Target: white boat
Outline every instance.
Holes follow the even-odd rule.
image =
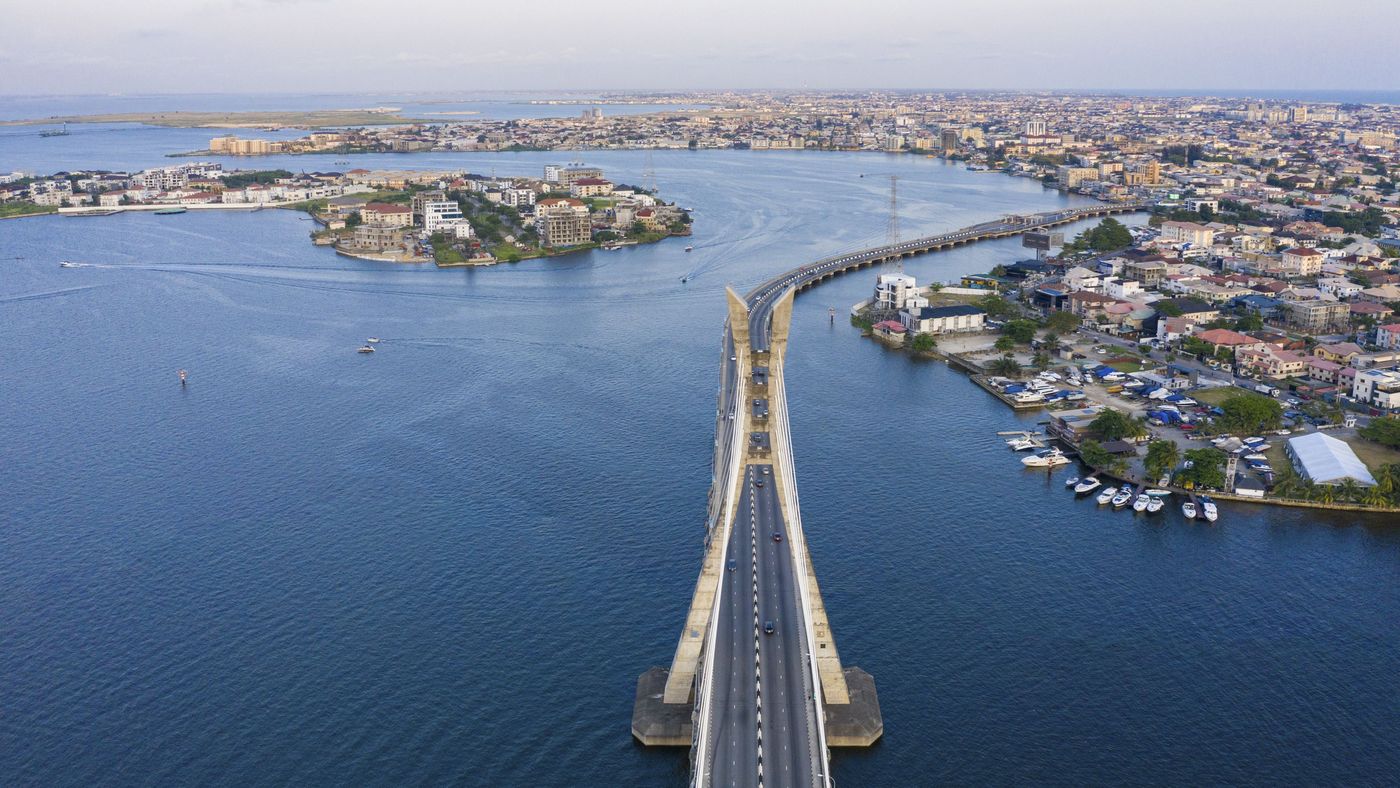
[[[1045,399],[1044,395],[1037,392],[1032,392],[1029,391],[1017,393],[1014,397],[1015,402],[1020,403],[1026,403],[1041,402]]]
[[[1043,448],[1040,443],[1031,438],[1027,437],[1025,438],[1015,439],[1008,442],[1008,446],[1014,451],[1020,452],[1034,449]]]
[[[1080,480],[1074,488],[1075,494],[1087,494],[1101,485],[1101,482],[1096,478],[1091,476]]]
[[[1247,437],[1242,440],[1243,443],[1249,445],[1260,444],[1265,442],[1265,438],[1256,436],[1250,436],[1252,437]]]
[[[1097,496],[1096,501],[1098,505],[1108,504],[1113,498],[1117,492],[1116,488],[1110,487],[1105,487],[1103,491]]]
[[[371,344],[376,344],[380,342],[380,338],[374,337],[369,337],[366,341]]]
[[[375,353],[375,349],[369,345],[365,345],[358,348],[357,352],[365,354]]]
[[[693,246],[686,246],[684,250],[685,252],[689,252],[693,250]]]
[[[1146,507],[1146,511],[1150,514],[1159,512],[1164,506],[1164,498],[1149,495]]]
[[[1144,493],[1138,495],[1134,500],[1132,505],[1135,512],[1142,512],[1146,510],[1152,498]]]
[[[80,267],[79,264],[74,262],[65,260],[60,262],[60,267],[65,268],[76,268]]]
[[[1116,509],[1126,506],[1132,498],[1132,490],[1129,486],[1118,490],[1111,500],[1112,505]]]
[[[1068,464],[1072,461],[1062,453],[1059,449],[1051,448],[1021,459],[1024,466],[1031,467],[1056,467],[1064,464]]]
[[[1144,491],[1148,496],[1164,498],[1171,496],[1171,491],[1163,489],[1154,488],[1150,488]]]
[[[1079,481],[1079,477],[1075,476],[1071,476],[1065,481],[1065,485],[1066,489],[1075,487]]]
[[[1261,443],[1249,447],[1251,451],[1258,452],[1262,452],[1267,451],[1272,448],[1270,444],[1266,443]]]
[[[1253,454],[1244,455],[1243,459],[1247,461],[1268,462],[1269,458],[1265,455],[1257,453]]]
[[[1197,515],[1196,505],[1191,501],[1187,501],[1182,504],[1181,510],[1184,516],[1188,519],[1195,519]]]
[[[1201,505],[1202,514],[1206,520],[1213,523],[1218,519],[1218,510],[1216,505],[1212,499],[1203,496],[1199,498]]]

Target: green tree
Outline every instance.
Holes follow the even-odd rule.
[[[1020,365],[1013,357],[1008,354],[991,362],[987,367],[987,371],[991,374],[1006,377],[1018,377],[1023,373]]]
[[[1152,479],[1159,479],[1165,476],[1176,466],[1180,458],[1180,452],[1176,443],[1169,440],[1153,440],[1148,446],[1143,465]]]
[[[1071,333],[1077,329],[1081,323],[1081,319],[1072,313],[1067,311],[1054,311],[1046,318],[1045,325],[1051,331],[1062,334],[1067,333]]]
[[[1006,336],[1001,336],[994,342],[994,348],[999,351],[1005,352],[1010,351],[1015,348],[1015,341]]]
[[[1089,432],[1100,440],[1109,441],[1138,437],[1147,433],[1147,429],[1142,422],[1114,409],[1106,408],[1089,424]]]
[[[345,223],[347,228],[351,228],[358,227],[362,222],[362,217],[360,211],[353,211],[346,219]]]
[[[920,333],[913,338],[912,345],[912,349],[917,352],[928,352],[936,349],[937,345],[936,339],[933,334],[925,333]]]
[[[1051,359],[1048,353],[1040,351],[1035,353],[1032,359],[1032,366],[1039,370],[1047,370],[1051,365]]]
[[[1388,416],[1373,419],[1368,425],[1358,430],[1358,434],[1367,439],[1394,448],[1400,448],[1400,417]]]
[[[1214,448],[1191,449],[1184,453],[1186,461],[1192,466],[1185,469],[1177,476],[1182,482],[1196,488],[1221,489],[1225,484],[1223,468],[1227,458],[1224,452]]]
[[[1038,327],[1035,322],[1027,319],[1016,319],[1006,322],[1002,329],[1002,334],[1019,344],[1029,344],[1034,337]]]
[[[1104,449],[1100,443],[1091,439],[1085,439],[1079,446],[1080,459],[1086,464],[1097,470],[1104,470],[1121,474],[1126,468],[1126,461]]]
[[[1226,398],[1220,405],[1223,414],[1216,418],[1216,425],[1225,431],[1251,433],[1279,429],[1282,422],[1282,407],[1277,400],[1257,394],[1241,393]]]
[[[1360,500],[1362,494],[1362,486],[1354,479],[1349,477],[1342,480],[1338,486],[1337,491],[1343,500],[1355,502]]]
[[[990,294],[980,298],[976,305],[987,313],[989,317],[996,319],[1009,317],[1018,313],[1016,306],[999,295]]]

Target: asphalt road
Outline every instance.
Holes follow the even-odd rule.
[[[744,471],[744,494],[731,531],[728,555],[733,567],[727,567],[722,582],[718,624],[709,690],[712,694],[709,764],[711,786],[753,786],[759,783],[760,768],[763,786],[808,786],[818,784],[820,765],[814,756],[815,708],[803,637],[796,573],[769,465],[752,464]],[[772,621],[774,632],[765,632],[765,624]],[[774,532],[784,536],[780,541],[773,538]]]
[[[801,594],[791,549],[773,481],[772,465],[751,463],[744,467],[744,498],[738,501],[726,551],[733,568],[726,567],[721,583],[714,651],[707,659],[712,668],[705,691],[711,694],[707,753],[703,753],[712,786],[807,786],[821,783],[826,753],[817,753],[817,708],[805,641]],[[746,297],[750,312],[750,341],[753,351],[769,350],[771,308],[788,288],[800,288],[822,277],[895,252],[917,252],[951,241],[968,240],[985,232],[1022,231],[1079,216],[1075,210],[1040,215],[1027,225],[995,220],[941,235],[829,258],[781,274],[756,287]],[[714,490],[721,490],[732,462],[744,462],[742,456],[753,436],[731,442],[732,431],[745,406],[767,413],[767,400],[760,406],[739,399],[737,388],[738,367],[732,333],[726,326],[717,417]],[[764,632],[766,621],[773,622],[774,632]],[[757,370],[752,386],[762,381]]]

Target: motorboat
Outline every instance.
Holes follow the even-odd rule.
[[[1010,440],[1007,445],[1013,450],[1017,452],[1040,448],[1042,448],[1040,443],[1029,437]]]
[[[1075,487],[1079,481],[1079,477],[1075,476],[1071,476],[1065,481],[1065,485],[1066,489]]]
[[[1152,498],[1144,493],[1137,495],[1133,502],[1132,507],[1135,512],[1143,512],[1147,509],[1148,505]]]
[[[1247,461],[1264,462],[1268,462],[1269,458],[1263,454],[1255,453],[1246,455],[1241,458]]]
[[[1218,510],[1214,501],[1208,497],[1202,496],[1199,499],[1201,512],[1206,520],[1213,523],[1218,519]]]
[[[76,268],[80,267],[80,264],[70,261],[64,260],[59,263],[61,268]]]
[[[1092,491],[1102,484],[1097,478],[1091,476],[1081,480],[1075,485],[1074,490],[1076,494],[1086,494]]]
[[[1032,467],[1056,467],[1064,464],[1068,464],[1072,461],[1058,449],[1052,448],[1041,451],[1022,459],[1023,466]]]
[[[375,344],[379,343],[382,339],[375,337],[369,337],[366,341],[370,344]]]
[[[688,276],[684,276],[680,278],[681,283],[687,283],[689,278]]]
[[[1043,402],[1045,398],[1044,395],[1037,392],[1031,392],[1027,391],[1018,393],[1014,395],[1014,401],[1018,403],[1026,403]]]
[[[693,246],[692,246],[687,245],[684,249],[685,252],[690,252],[693,250]]]
[[[1132,498],[1133,494],[1131,486],[1126,485],[1118,490],[1111,500],[1112,505],[1116,509],[1126,506]]]
[[[1097,496],[1096,501],[1097,505],[1104,505],[1109,503],[1113,499],[1117,492],[1116,488],[1109,486],[1111,487],[1105,487],[1103,491]]]
[[[1195,503],[1191,501],[1187,501],[1182,504],[1181,510],[1184,516],[1188,519],[1195,519],[1197,515],[1197,509]]]
[[[1161,497],[1149,495],[1146,510],[1150,515],[1161,511],[1164,506],[1164,499]]]
[[[358,348],[357,352],[364,354],[369,354],[375,352],[375,348],[369,345],[365,345]]]

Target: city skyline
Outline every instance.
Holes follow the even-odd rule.
[[[1400,58],[1385,48],[1357,47],[1353,25],[1318,22],[1315,10],[1300,3],[1276,3],[1265,20],[1253,8],[1216,6],[1196,0],[1179,4],[1170,13],[1146,17],[1139,8],[1097,0],[1079,0],[1050,9],[1024,0],[1013,0],[990,10],[978,8],[901,8],[893,3],[864,4],[858,13],[839,3],[711,4],[703,10],[664,7],[639,16],[601,15],[571,4],[539,3],[525,9],[430,2],[396,14],[365,2],[331,4],[322,0],[210,0],[193,4],[156,0],[136,8],[83,1],[70,4],[61,57],[53,56],[50,12],[23,6],[6,12],[11,38],[0,46],[0,61],[12,77],[0,90],[9,96],[38,94],[263,92],[270,83],[287,92],[433,92],[449,90],[885,89],[1231,91],[1384,89]],[[1400,22],[1400,8],[1347,0],[1332,5],[1331,19],[1353,19],[1375,28]],[[1295,44],[1277,31],[1307,30],[1307,39]],[[1345,60],[1307,54],[1346,50]]]

